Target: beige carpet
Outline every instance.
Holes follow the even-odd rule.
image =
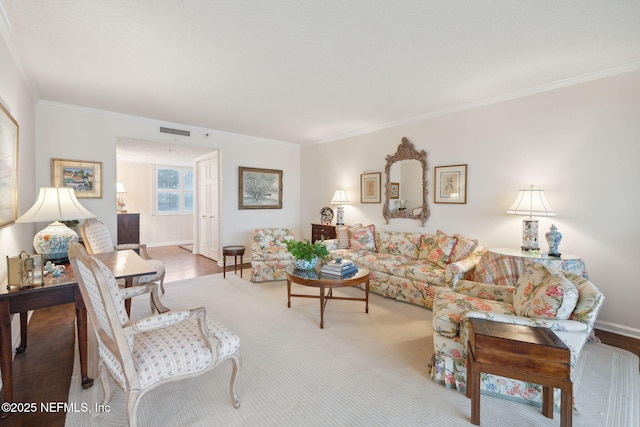
[[[371,294],[369,315],[364,313],[364,302],[329,301],[325,317],[325,330],[318,329],[319,304],[317,299],[292,299],[292,308],[286,308],[286,282],[255,284],[229,273],[225,281],[220,274],[166,284],[165,304],[173,308],[206,306],[208,316],[218,318],[240,337],[243,364],[238,382],[238,391],[242,400],[239,410],[232,407],[228,393],[230,363],[198,378],[167,384],[149,393],[143,398],[138,413],[141,426],[462,426],[470,425],[470,401],[463,395],[432,382],[428,376],[427,366],[432,350],[431,311]],[[628,352],[601,344],[588,343],[576,368],[577,410],[573,418],[574,426],[640,426],[640,379],[637,357]],[[91,390],[81,390],[77,362],[68,398],[79,405],[84,403],[91,412],[72,412],[67,415],[66,426],[126,426],[125,394],[111,380],[113,392],[108,412],[95,413],[95,403],[102,400],[102,389],[99,379]],[[481,424],[485,426],[559,426],[559,413],[551,420],[544,417],[536,407],[483,395],[481,399]],[[133,318],[149,314],[148,299],[136,298],[133,305]],[[360,289],[343,289],[338,294],[363,295]],[[305,292],[307,288],[297,287],[297,291]]]

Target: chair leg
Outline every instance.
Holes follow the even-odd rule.
[[[101,360],[99,368],[99,375],[102,383],[104,396],[102,405],[106,405],[109,402],[111,393],[107,369],[103,362]]]
[[[238,395],[236,390],[237,378],[241,365],[241,360],[240,356],[236,353],[230,357],[233,365],[232,367],[232,371],[230,385],[230,391],[232,403],[235,409],[240,407],[240,398]]]
[[[130,391],[127,395],[127,415],[129,423],[129,427],[137,427],[137,411],[139,403],[140,397],[140,391]]]

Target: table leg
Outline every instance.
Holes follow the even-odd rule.
[[[226,278],[226,261],[227,255],[224,255],[223,253],[223,278]]]
[[[553,420],[553,410],[554,402],[553,393],[554,389],[551,387],[543,385],[542,407],[542,411],[543,415]]]
[[[572,392],[573,384],[569,384],[569,385],[566,389],[564,388],[561,389],[561,421],[560,423],[561,427],[572,427]]]
[[[467,396],[471,398],[471,423],[475,425],[480,425],[480,370],[473,360],[473,353],[469,343],[468,346],[467,373]]]
[[[0,303],[0,369],[2,378],[3,394],[4,402],[13,402],[13,386],[12,363],[11,323],[9,300],[3,299]],[[8,416],[10,412],[1,411],[0,418],[4,418]]]
[[[78,345],[82,380],[81,384],[83,389],[90,388],[93,384],[93,379],[88,376],[88,342],[87,335],[88,331],[87,320],[87,314],[85,305],[79,290],[77,288],[75,294],[76,317],[78,336]]]
[[[243,255],[240,255],[240,265],[241,279],[243,276]]]
[[[368,279],[367,278],[366,285],[365,295],[366,303],[365,312],[368,313],[369,311],[369,306],[368,308],[369,302],[369,298],[370,284]]]
[[[237,261],[238,255],[234,255],[234,275],[237,275]]]
[[[320,286],[319,288],[320,296],[320,328],[324,328],[324,318],[325,298],[325,291],[324,286]]]
[[[130,317],[131,305],[131,298],[127,298],[125,301],[125,308],[128,316]],[[125,288],[128,288],[133,286],[133,277],[129,277],[125,278]]]
[[[19,347],[16,348],[16,353],[18,354],[26,352],[27,342],[27,328],[28,312],[20,312],[20,321],[21,341]]]
[[[289,309],[291,306],[291,282],[288,278],[287,281],[287,287],[288,302],[287,304]]]

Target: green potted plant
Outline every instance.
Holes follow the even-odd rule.
[[[321,242],[317,242],[313,244],[307,239],[303,241],[298,241],[291,239],[286,241],[287,248],[294,258],[294,266],[299,269],[304,270],[308,270],[315,267],[319,259],[323,259],[327,257],[329,253],[325,245]]]

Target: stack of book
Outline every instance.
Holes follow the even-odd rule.
[[[334,277],[337,278],[343,278],[352,275],[358,271],[357,265],[350,260],[344,260],[340,259],[324,264],[321,268],[322,276],[328,278]]]

